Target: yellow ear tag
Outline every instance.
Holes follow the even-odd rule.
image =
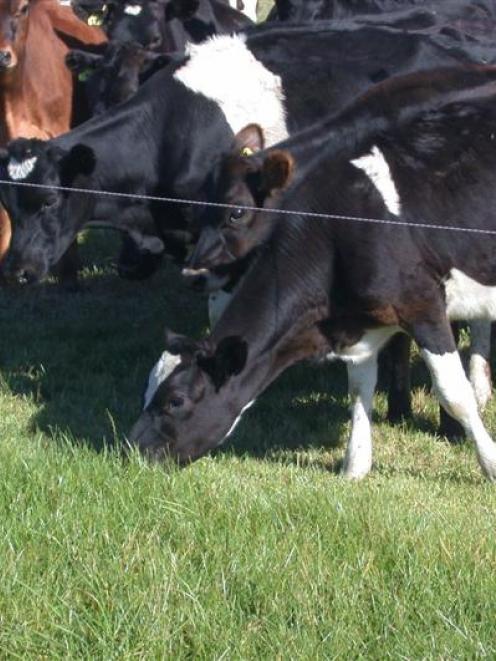
[[[89,16],[87,21],[88,25],[94,27],[98,27],[102,25],[103,23],[103,16],[99,14],[93,14]]]
[[[250,156],[254,154],[254,151],[249,147],[243,147],[243,148],[240,153],[241,156],[246,157]]]

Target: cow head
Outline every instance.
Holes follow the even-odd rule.
[[[107,30],[110,39],[114,41],[134,41],[147,48],[154,49],[160,49],[163,39],[161,28],[161,22],[164,18],[164,2],[160,0],[111,0],[107,3],[109,15]]]
[[[14,69],[22,58],[29,27],[29,14],[32,0],[3,0],[0,4],[0,73]]]
[[[287,152],[276,150],[263,151],[263,132],[257,125],[252,124],[244,128],[235,138],[233,152],[222,161],[213,177],[213,189],[210,194],[211,200],[230,205],[230,208],[210,208],[199,218],[200,232],[198,242],[186,266],[186,273],[190,274],[205,269],[211,269],[238,261],[245,257],[255,248],[263,243],[272,230],[272,223],[268,218],[267,214],[245,209],[242,207],[263,208],[273,208],[276,204],[281,192],[290,183],[293,169],[293,160]]]
[[[107,43],[104,54],[95,54],[80,50],[71,50],[66,57],[66,64],[73,72],[77,74],[85,85],[85,90],[92,115],[101,114],[109,108],[125,101],[135,94],[140,84],[156,71],[166,65],[170,61],[166,55],[148,51],[135,42]]]
[[[23,281],[37,281],[44,277],[63,255],[75,237],[81,224],[91,212],[93,198],[88,195],[64,192],[49,186],[71,186],[84,185],[95,164],[94,154],[91,149],[83,145],[77,145],[67,152],[52,143],[33,139],[19,139],[9,144],[8,148],[0,151],[0,179],[6,183],[0,183],[0,200],[8,212],[13,224],[13,233],[10,248],[1,268],[8,279]],[[42,184],[48,188],[25,187],[16,184]]]
[[[216,344],[209,340],[197,342],[183,336],[166,333],[166,348],[169,356],[176,357],[175,361],[168,360],[169,374],[158,386],[155,392],[150,395],[148,404],[131,431],[129,439],[131,444],[137,446],[144,455],[152,459],[159,460],[169,456],[182,463],[194,460],[224,441],[233,429],[239,411],[248,404],[243,387],[230,388],[231,380],[245,369],[248,353],[247,344],[239,336],[226,337]]]

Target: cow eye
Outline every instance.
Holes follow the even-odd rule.
[[[29,9],[29,5],[27,4],[25,4],[19,9],[18,14],[20,16],[24,16],[28,13]]]
[[[245,215],[246,214],[246,210],[242,208],[236,208],[231,211],[229,220],[233,223],[239,222]]]
[[[168,407],[171,409],[177,409],[181,408],[184,404],[184,400],[182,397],[176,396],[170,399],[168,403]]]

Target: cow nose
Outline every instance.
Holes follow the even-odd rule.
[[[0,67],[2,68],[6,68],[11,64],[12,60],[12,54],[10,51],[4,50],[0,50]]]

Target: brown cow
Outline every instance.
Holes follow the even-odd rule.
[[[82,44],[97,44],[107,41],[104,33],[97,28],[90,27],[76,17],[71,8],[60,5],[58,0],[0,0],[0,146],[4,146],[11,139],[21,137],[48,139],[70,130],[73,113],[74,79],[65,64],[65,57],[69,50],[63,38]],[[4,211],[0,209],[0,260],[4,255],[10,243],[11,230],[9,218]]]

